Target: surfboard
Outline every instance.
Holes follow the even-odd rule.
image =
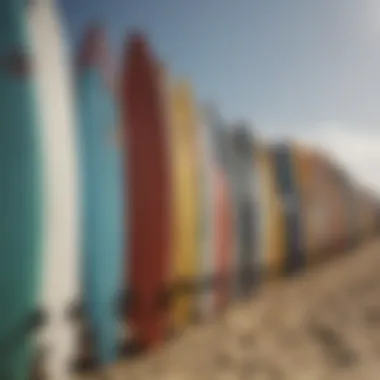
[[[337,255],[343,248],[343,230],[344,226],[343,213],[343,198],[336,183],[333,173],[333,164],[326,156],[320,159],[325,178],[324,183],[324,192],[326,193],[327,197],[326,201],[329,207],[329,211],[330,235],[330,242],[328,252],[329,255]]]
[[[315,240],[318,244],[318,247],[315,251],[308,254],[308,263],[313,264],[325,259],[330,255],[334,247],[333,246],[336,223],[335,219],[336,214],[332,205],[332,199],[328,187],[328,179],[324,162],[320,152],[312,151],[310,154],[309,169],[310,167],[310,203],[312,207],[310,214],[314,221],[313,234],[315,234]]]
[[[198,243],[199,239],[197,222],[198,214],[196,135],[197,121],[193,96],[189,86],[184,80],[173,81],[170,90],[170,127],[171,153],[173,214],[172,225],[172,248],[170,262],[170,272],[171,281],[174,285],[184,283],[193,283],[200,275],[200,253]],[[173,333],[179,333],[188,325],[195,315],[197,306],[195,292],[185,293],[180,291],[175,293],[171,308],[171,318],[172,324],[171,329]]]
[[[141,35],[133,34],[126,49],[122,69],[122,97],[123,127],[128,137],[128,155],[127,163],[129,191],[131,201],[130,208],[130,283],[136,300],[131,313],[131,324],[135,334],[137,345],[141,348],[152,347],[160,343],[165,337],[168,325],[167,292],[169,277],[169,261],[171,225],[171,197],[169,144],[168,127],[165,122],[164,107],[162,99],[160,74],[157,62],[145,38]]]
[[[257,252],[259,270],[263,279],[271,279],[279,276],[282,272],[284,261],[284,226],[280,201],[276,188],[275,177],[275,170],[268,145],[264,142],[256,141],[254,148],[254,153],[253,166],[257,176],[257,190],[254,198],[255,204],[254,209],[257,210],[255,218],[256,219],[255,248]]]
[[[79,302],[80,293],[79,282],[79,244],[78,185],[77,148],[75,134],[75,125],[76,119],[74,102],[73,79],[67,54],[65,37],[58,12],[53,1],[35,1],[28,6],[29,33],[33,55],[32,62],[37,91],[37,102],[41,119],[44,163],[44,201],[42,206],[45,213],[42,294],[42,301],[49,317],[46,327],[41,331],[40,342],[46,346],[40,349],[49,351],[44,359],[38,362],[45,367],[46,377],[61,380],[69,378],[75,354],[77,333],[77,326],[70,316],[70,311],[74,304]]]
[[[326,257],[325,252],[330,245],[334,243],[334,238],[338,238],[337,222],[337,218],[342,210],[338,207],[341,200],[337,198],[338,194],[338,185],[333,183],[333,179],[328,167],[316,158],[315,152],[307,149],[299,145],[293,145],[296,173],[299,185],[301,205],[301,216],[303,225],[305,250],[308,264],[312,264],[315,258]],[[327,235],[324,239],[320,232],[326,229],[322,226],[330,223],[329,218],[334,215],[335,234],[330,234],[326,231]],[[316,165],[312,165],[314,160]]]
[[[251,146],[252,148],[250,184],[252,195],[252,230],[251,234],[253,259],[254,276],[252,284],[257,285],[268,278],[268,258],[272,249],[271,245],[275,246],[276,242],[272,240],[277,238],[277,229],[274,234],[271,229],[275,226],[270,226],[269,222],[272,216],[271,210],[268,209],[268,205],[270,186],[268,167],[264,164],[266,163],[264,151],[264,146],[257,135],[252,137]]]
[[[116,360],[120,341],[121,316],[119,306],[119,302],[127,285],[128,271],[128,256],[123,242],[128,236],[128,228],[124,222],[125,204],[127,200],[123,183],[123,166],[122,136],[116,100],[116,94],[113,85],[109,54],[105,33],[101,26],[95,25],[88,29],[79,51],[77,81],[77,100],[80,123],[81,159],[83,175],[82,209],[83,215],[83,284],[84,306],[87,324],[94,347],[92,359],[104,369]]]
[[[215,249],[215,262],[213,291],[215,300],[215,292],[217,292],[216,299],[220,300],[213,304],[214,306],[219,303],[219,309],[224,307],[228,301],[234,297],[234,290],[238,275],[238,270],[235,258],[237,233],[235,222],[236,218],[236,208],[234,207],[232,195],[232,186],[230,177],[231,165],[231,153],[229,139],[228,127],[222,116],[214,105],[210,104],[206,104],[203,108],[202,112],[203,118],[209,129],[212,155],[212,159],[215,164],[213,178],[214,207]],[[225,212],[225,221],[220,223],[220,216]],[[221,236],[220,230],[227,230],[226,236]],[[223,268],[228,261],[228,270]],[[222,228],[224,222],[228,224]],[[226,239],[225,243],[222,239]]]
[[[198,160],[199,168],[198,172],[199,176],[199,214],[200,242],[200,275],[201,279],[204,284],[197,298],[199,307],[199,315],[202,320],[206,320],[212,317],[215,311],[213,299],[213,294],[212,281],[216,264],[216,259],[215,254],[216,250],[215,205],[215,190],[214,186],[213,175],[215,168],[214,156],[210,132],[210,128],[202,116],[198,131],[198,141],[199,155],[200,159]]]
[[[1,284],[0,289],[1,314],[0,321],[0,379],[25,380],[30,376],[36,328],[39,323],[42,309],[38,295],[42,249],[42,211],[41,206],[43,186],[41,180],[41,159],[40,152],[41,146],[38,115],[36,111],[36,102],[33,84],[33,70],[30,64],[31,53],[28,38],[28,9],[25,3],[7,0],[1,2],[0,9],[1,30],[0,47],[0,174],[1,181],[0,194],[0,242],[1,246],[0,265]]]
[[[254,222],[260,224],[260,214],[254,208],[255,193],[257,193],[255,182],[254,161],[252,137],[247,125],[240,123],[235,123],[231,128],[231,163],[229,172],[232,191],[233,203],[235,210],[235,222],[237,234],[236,241],[237,250],[235,259],[238,272],[235,293],[238,297],[244,297],[249,295],[254,282],[256,282],[259,274],[259,261],[255,256],[259,253],[254,250],[257,239]]]
[[[345,175],[341,170],[342,195],[344,203],[345,217],[345,228],[346,236],[347,248],[352,248],[358,241],[358,231],[357,208],[355,203],[355,199],[354,188],[352,182],[347,175]]]
[[[345,248],[345,225],[344,194],[340,182],[339,177],[336,171],[336,163],[329,161],[331,162],[327,162],[327,166],[329,177],[330,190],[332,197],[332,204],[336,215],[335,219],[336,227],[335,226],[336,233],[334,239],[335,240],[334,245],[337,254],[342,253]]]
[[[231,300],[239,299],[242,282],[241,269],[239,266],[240,235],[239,230],[240,225],[239,220],[239,211],[241,211],[238,206],[236,192],[234,183],[236,175],[236,154],[233,142],[233,125],[227,124],[222,118],[220,114],[216,113],[212,117],[213,124],[215,159],[216,164],[222,169],[225,176],[225,180],[229,190],[229,199],[231,210],[231,254],[230,267],[228,279],[229,285],[229,291]]]
[[[314,191],[311,181],[312,181],[311,157],[309,151],[302,146],[294,144],[293,148],[294,156],[295,171],[299,188],[301,208],[301,216],[304,234],[303,235],[305,251],[307,260],[315,255],[317,250],[320,248],[320,237],[319,230],[321,229],[320,225],[321,221],[321,215],[319,207],[319,204],[316,203]]]
[[[302,245],[301,214],[299,202],[299,197],[295,175],[293,158],[290,144],[283,143],[279,143],[272,146],[272,151],[275,168],[277,193],[280,197],[281,201],[283,216],[285,221],[286,239],[285,243],[286,247],[285,262],[284,264],[286,273],[292,273],[303,268],[305,261],[305,257]]]
[[[231,196],[226,173],[219,166],[215,166],[214,176],[215,218],[215,245],[216,249],[215,256],[215,264],[214,301],[213,305],[215,312],[222,312],[226,307],[231,297],[231,270],[233,258],[231,254],[232,244],[232,207]]]
[[[360,188],[361,189],[357,189],[357,194],[359,217],[358,216],[359,221],[360,231],[361,241],[366,240],[368,231],[368,212],[365,195],[362,189]]]
[[[317,157],[315,152],[310,152],[307,165],[309,168],[309,182],[307,188],[307,200],[308,204],[307,217],[307,228],[313,231],[311,233],[313,238],[309,237],[317,244],[307,254],[308,263],[313,264],[324,252],[328,248],[329,238],[329,223],[328,218],[329,214],[328,205],[326,201],[326,196],[323,190],[323,177],[320,173]]]

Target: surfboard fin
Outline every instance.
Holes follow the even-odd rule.
[[[131,358],[139,355],[145,351],[146,347],[142,344],[140,343],[135,340],[130,340],[132,341],[125,342],[120,345],[118,351],[120,357],[125,358]]]
[[[77,374],[81,374],[95,371],[100,368],[100,366],[97,360],[93,357],[85,357],[87,358],[82,358],[75,360],[72,366],[72,372]]]
[[[159,292],[157,296],[157,310],[160,311],[164,311],[168,309],[169,309],[170,305],[171,305],[174,294],[172,289],[166,289],[166,290]]]
[[[81,317],[78,322],[80,323],[81,327],[79,335],[79,355],[72,364],[74,373],[86,373],[94,371],[99,368],[99,361],[95,352],[95,343],[94,334],[88,319],[86,319],[84,314],[81,314]]]
[[[86,373],[94,371],[99,368],[99,362],[96,357],[93,350],[94,346],[94,339],[92,331],[87,327],[82,330],[80,342],[81,344],[81,356],[73,362],[73,369],[72,367],[74,373]]]
[[[130,313],[132,309],[138,306],[136,297],[135,296],[131,291],[123,291],[119,296],[117,300],[117,306],[116,304],[117,312],[118,316],[123,319],[127,317]]]
[[[84,314],[85,314],[84,310],[84,306],[82,302],[78,301],[76,302],[74,302],[70,305],[69,306],[67,310],[67,316],[69,319],[70,320],[75,321],[79,321],[84,319]]]

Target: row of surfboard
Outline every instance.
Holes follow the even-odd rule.
[[[230,301],[249,294],[260,282],[274,275],[294,272],[328,253],[343,250],[346,244],[369,237],[378,227],[378,202],[353,186],[345,175],[321,155],[291,143],[270,145],[253,138],[250,127],[244,124],[230,125],[213,108],[200,111],[187,82],[171,78],[169,71],[156,58],[142,35],[130,36],[119,75],[114,74],[104,32],[99,26],[91,27],[85,37],[72,70],[63,27],[54,1],[3,0],[0,5],[0,303],[0,379],[13,380],[40,379],[69,380],[72,372],[95,364],[106,367],[115,361],[119,353],[150,348],[162,343],[169,335],[179,333],[193,321],[207,318],[222,310]]]

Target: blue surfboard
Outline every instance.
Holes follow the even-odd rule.
[[[297,189],[296,177],[294,167],[291,146],[285,143],[275,144],[272,150],[275,170],[276,183],[277,191],[280,197],[283,208],[283,213],[285,221],[286,238],[285,257],[285,269],[286,273],[293,273],[304,267],[305,263],[305,254],[302,245],[302,226],[300,198]]]
[[[258,266],[257,257],[258,252],[255,252],[255,217],[254,202],[255,190],[254,186],[255,178],[254,168],[253,137],[248,125],[238,123],[233,126],[231,133],[229,175],[231,183],[236,215],[235,222],[236,223],[237,239],[236,261],[239,275],[239,280],[235,285],[235,291],[238,296],[248,296],[253,285],[258,279]]]
[[[41,171],[39,127],[35,106],[34,92],[27,36],[26,1],[2,0],[0,6],[0,183],[0,302],[1,307],[0,326],[0,379],[25,380],[29,379],[31,370],[33,329],[37,314],[40,261],[42,253],[41,206]]]
[[[121,321],[118,312],[118,300],[124,289],[125,265],[124,237],[125,233],[124,216],[124,193],[122,163],[122,153],[120,143],[116,97],[112,90],[112,85],[108,80],[106,67],[102,64],[107,62],[105,38],[101,28],[92,27],[86,35],[80,52],[77,82],[77,90],[79,111],[83,182],[83,227],[84,231],[83,252],[84,306],[95,349],[93,353],[96,364],[104,367],[116,360]]]

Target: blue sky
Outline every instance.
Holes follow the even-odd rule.
[[[76,45],[89,21],[96,19],[105,22],[115,55],[119,55],[128,32],[135,28],[140,28],[149,34],[151,41],[160,57],[169,65],[173,73],[190,79],[199,100],[210,99],[218,104],[227,118],[244,118],[256,124],[256,129],[264,135],[296,135],[301,138],[324,141],[322,135],[329,139],[340,130],[343,134],[367,131],[375,133],[380,124],[380,1],[375,0],[135,0],[60,0],[72,46]],[[351,147],[344,155],[352,156]],[[334,133],[324,132],[333,129]]]

